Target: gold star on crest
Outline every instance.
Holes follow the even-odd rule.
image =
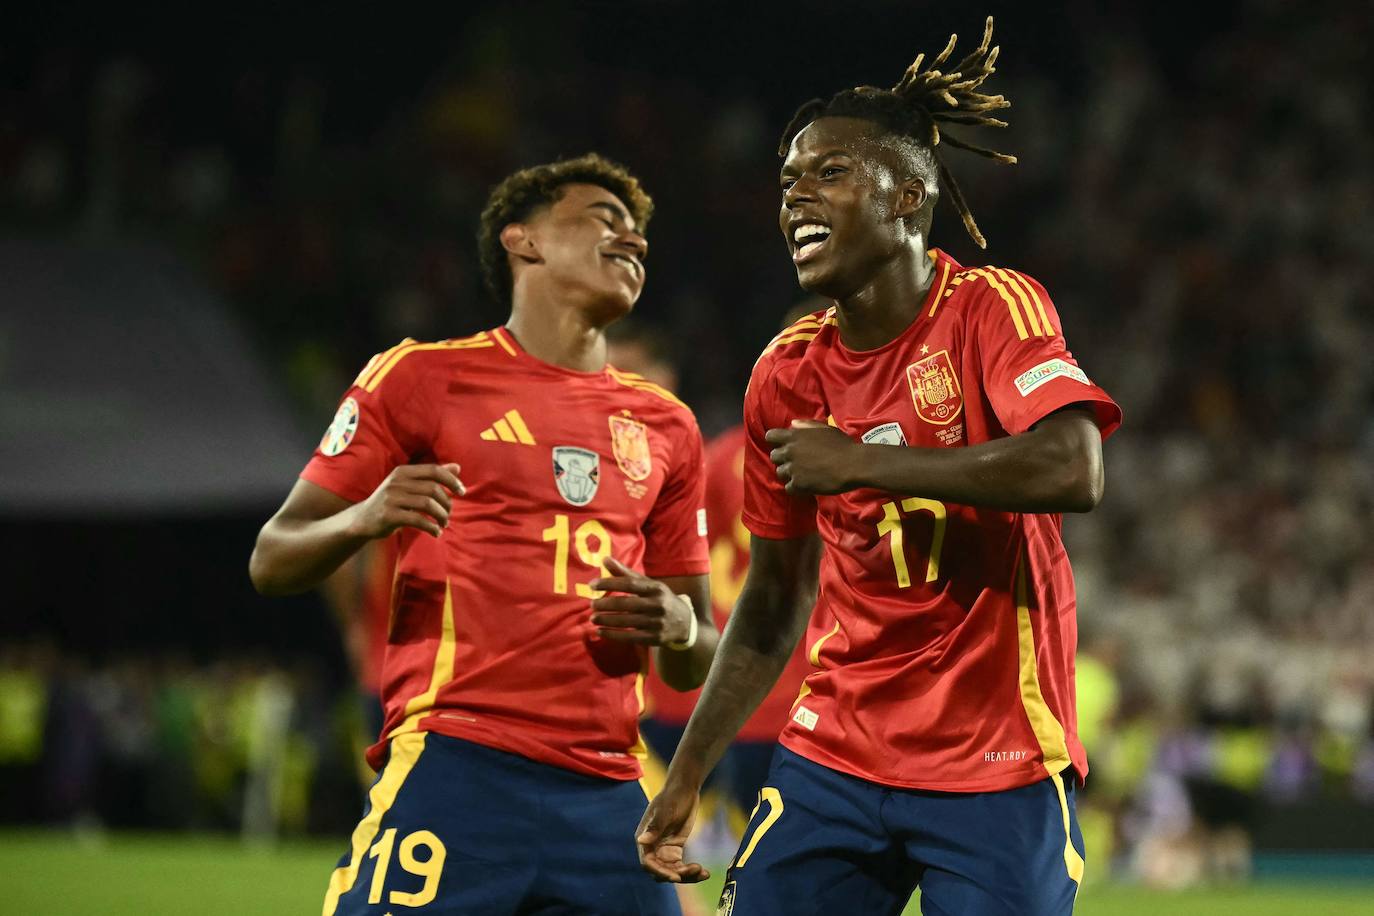
[[[920,349],[921,355],[923,356],[928,355],[929,351],[929,345],[923,344]]]

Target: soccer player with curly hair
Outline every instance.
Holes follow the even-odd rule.
[[[381,680],[385,725],[367,760],[379,773],[349,847],[329,881],[323,914],[578,912],[661,915],[680,911],[671,889],[647,879],[625,841],[644,807],[637,723],[650,656],[667,683],[683,691],[702,683],[718,638],[710,616],[702,438],[692,413],[669,391],[606,364],[605,327],[630,312],[643,289],[651,200],[627,170],[594,154],[516,172],[495,189],[481,218],[481,260],[491,292],[512,307],[508,323],[471,336],[428,344],[407,340],[373,358],[355,379],[322,441],[280,510],[264,525],[249,564],[254,585],[266,595],[312,589],[370,540],[394,539],[398,555]]]

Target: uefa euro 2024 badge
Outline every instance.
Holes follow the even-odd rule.
[[[350,397],[344,400],[322,439],[319,448],[322,454],[329,457],[336,456],[345,450],[354,438],[358,426],[360,413],[359,406],[354,398]]]
[[[599,454],[583,448],[567,446],[557,446],[552,449],[554,477],[559,492],[569,504],[580,507],[587,505],[596,494],[599,483]]]

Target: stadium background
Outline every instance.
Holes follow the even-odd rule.
[[[0,583],[0,912],[294,912],[313,907],[358,810],[351,685],[336,626],[318,596],[268,602],[254,596],[244,571],[254,532],[285,492],[359,365],[402,337],[457,337],[503,320],[481,291],[472,236],[488,188],[512,168],[595,149],[629,164],[656,198],[648,284],[636,316],[672,340],[685,396],[709,434],[734,422],[749,366],[799,292],[776,229],[776,137],[798,103],[848,85],[892,82],[917,50],[936,50],[951,30],[974,39],[983,10],[915,3],[795,4],[750,9],[654,1],[633,4],[517,4],[349,18],[334,12],[186,14],[35,10],[0,40]],[[1123,403],[1127,427],[1107,445],[1108,495],[1100,510],[1065,524],[1080,592],[1085,736],[1095,769],[1085,816],[1094,844],[1083,912],[1363,911],[1374,895],[1374,268],[1374,84],[1365,54],[1374,33],[1362,4],[1254,0],[1195,5],[1187,22],[1120,3],[998,6],[999,90],[1015,102],[1001,144],[1022,159],[1011,169],[950,157],[991,247],[976,253],[950,210],[938,211],[933,241],[965,262],[1013,265],[1047,284],[1087,370]]]

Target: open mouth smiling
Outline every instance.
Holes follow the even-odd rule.
[[[801,263],[814,257],[825,245],[831,233],[831,228],[815,221],[803,221],[791,228],[791,239],[793,246],[793,259],[795,263]]]
[[[631,274],[638,280],[642,280],[643,276],[643,267],[637,260],[628,255],[617,253],[611,253],[603,256],[612,260],[620,262],[626,265]]]

